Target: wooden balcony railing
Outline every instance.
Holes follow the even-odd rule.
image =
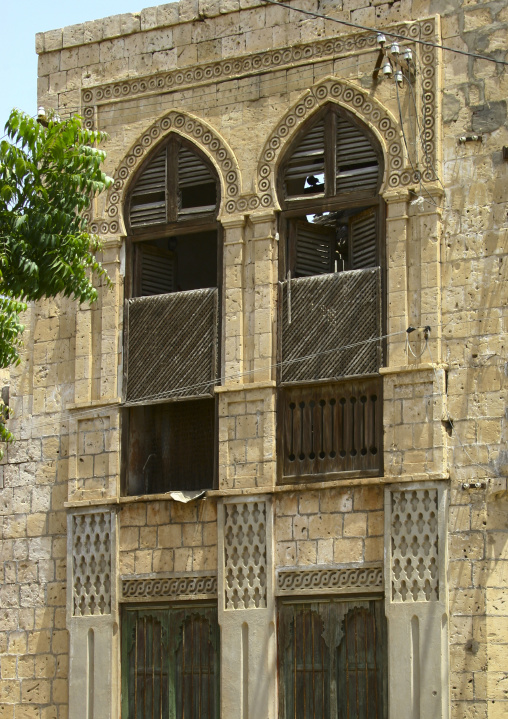
[[[279,475],[282,481],[310,481],[318,475],[378,475],[382,473],[382,379],[378,376],[364,379],[320,384],[281,387],[279,401]]]

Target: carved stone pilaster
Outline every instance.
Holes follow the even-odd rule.
[[[219,622],[221,626],[221,715],[234,719],[245,717],[252,719],[274,719],[276,715],[276,654],[275,609],[273,582],[273,511],[271,498],[266,496],[250,496],[221,501],[218,508],[219,548]],[[256,692],[249,692],[249,687],[256,687]]]
[[[118,715],[118,616],[116,583],[117,561],[117,514],[107,508],[94,508],[72,513],[68,516],[68,572],[67,619],[70,638],[69,689],[69,715],[76,719],[87,719],[92,716],[96,719],[107,719]]]
[[[446,523],[447,489],[444,483],[434,485],[426,483],[419,485],[402,485],[388,488],[385,493],[385,555],[387,562],[385,577],[385,592],[386,612],[389,624],[389,719],[405,719],[408,715],[428,719],[449,719],[448,674],[448,622],[446,560]]]

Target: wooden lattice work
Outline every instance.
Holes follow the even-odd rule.
[[[282,382],[299,382],[377,373],[382,360],[381,329],[380,267],[370,269],[358,270],[288,280],[282,283],[282,363],[281,376]]]
[[[282,424],[282,476],[286,482],[317,475],[343,473],[380,474],[382,467],[382,381],[380,376],[363,380],[281,388],[279,403],[279,420]]]
[[[218,290],[214,288],[203,289],[146,297],[133,298],[127,301],[127,378],[126,401],[132,403],[149,401],[153,399],[165,399],[206,396],[212,393],[217,371]]]

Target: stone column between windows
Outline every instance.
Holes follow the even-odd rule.
[[[222,500],[218,506],[219,561],[218,570],[218,614],[221,631],[221,716],[230,719],[275,719],[277,715],[276,631],[273,574],[273,512],[271,496],[251,496]]]
[[[221,219],[223,230],[223,333],[224,342],[223,346],[224,358],[222,363],[223,367],[224,378],[222,383],[227,387],[243,384],[244,360],[244,323],[243,319],[244,305],[244,267],[245,241],[244,237],[245,217],[240,215],[226,217]]]
[[[445,483],[426,483],[393,485],[385,489],[385,607],[388,624],[388,655],[389,719],[406,719],[411,716],[420,719],[449,719],[449,674],[447,552],[447,488]]]
[[[117,563],[117,513],[106,508],[93,509],[69,513],[68,521],[67,565],[68,569],[67,596],[67,623],[70,641],[69,660],[69,716],[75,719],[109,719],[119,716],[119,641],[116,581]]]
[[[384,364],[389,367],[402,367],[408,365],[437,363],[441,362],[441,209],[439,205],[440,193],[434,189],[423,204],[411,205],[416,196],[406,190],[386,192],[383,196],[387,206],[386,227],[386,253],[387,341],[387,355]],[[411,345],[416,357],[408,353],[406,345],[406,331],[409,326],[417,328],[410,336]],[[424,333],[421,328],[428,325],[431,329],[429,339],[430,351],[425,349]]]
[[[275,379],[276,345],[278,236],[276,232],[276,216],[273,210],[250,214],[246,230],[245,287],[245,365],[248,372],[244,379],[245,384],[257,382],[268,382]]]
[[[90,305],[79,306],[76,311],[75,395],[74,402],[80,406],[118,398],[118,336],[120,327],[121,307],[121,289],[122,279],[120,269],[120,255],[121,241],[117,238],[106,238],[103,242],[102,257],[99,257],[111,280],[109,287],[103,279],[100,283],[97,302]]]

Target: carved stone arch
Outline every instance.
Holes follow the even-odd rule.
[[[276,173],[282,159],[302,125],[323,106],[328,103],[335,103],[345,108],[368,126],[380,143],[384,156],[385,172],[380,192],[412,184],[418,180],[410,166],[404,149],[402,133],[399,124],[387,109],[360,87],[349,82],[330,77],[323,80],[308,90],[287,112],[272,132],[264,146],[258,166],[257,177],[257,185],[261,203],[265,207],[273,206],[279,209],[276,191]]]
[[[153,123],[132,146],[118,166],[114,176],[114,182],[108,193],[105,211],[106,219],[92,224],[92,231],[104,234],[125,234],[125,229],[122,210],[128,185],[140,166],[158,143],[173,132],[187,139],[201,150],[216,169],[221,185],[221,204],[219,210],[219,215],[224,212],[227,202],[239,196],[241,191],[241,177],[238,163],[232,150],[223,138],[206,122],[185,112],[172,110]]]

